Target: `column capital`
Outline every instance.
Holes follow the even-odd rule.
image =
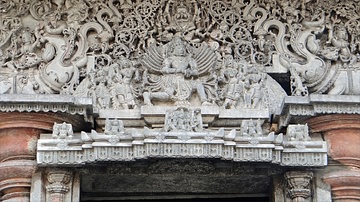
[[[59,194],[62,196],[67,192],[68,192],[70,188],[68,185],[72,177],[72,173],[68,171],[60,170],[52,170],[54,171],[49,171],[47,174],[47,179],[50,185],[46,186],[46,190],[53,196],[57,194]]]
[[[311,195],[310,183],[312,178],[313,178],[313,173],[309,171],[289,171],[284,174],[287,184],[287,193],[293,202],[294,201],[307,201],[307,200]]]

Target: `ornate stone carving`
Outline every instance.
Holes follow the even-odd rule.
[[[46,187],[47,192],[50,193],[50,197],[49,197],[51,201],[65,202],[65,194],[69,191],[71,187],[68,186],[68,185],[72,178],[72,173],[71,173],[67,171],[51,171],[47,174],[47,178],[49,183]]]
[[[94,69],[89,61],[91,57],[107,57],[109,63],[101,66],[121,66],[110,79],[109,84],[92,83],[92,87],[107,88],[112,97],[114,108],[135,108],[144,98],[147,105],[152,93],[160,93],[164,95],[153,94],[154,99],[179,101],[179,99],[189,100],[189,91],[196,91],[202,102],[215,102],[226,107],[234,107],[242,95],[256,94],[252,104],[247,99],[247,104],[256,105],[261,96],[261,87],[263,80],[249,76],[250,87],[246,87],[246,76],[240,76],[248,73],[240,68],[230,69],[229,63],[245,60],[252,65],[257,72],[264,68],[269,72],[291,72],[291,94],[305,96],[309,93],[350,94],[359,94],[358,76],[359,58],[357,52],[359,48],[359,33],[357,5],[350,1],[333,3],[321,2],[310,2],[295,4],[279,1],[252,1],[248,4],[218,1],[202,2],[186,0],[179,2],[162,2],[158,4],[147,2],[139,2],[115,4],[111,1],[104,3],[83,1],[51,2],[29,2],[4,4],[1,15],[2,30],[0,39],[2,75],[1,80],[1,93],[61,93],[74,94],[77,88],[88,88],[89,82],[82,81],[104,68]],[[181,79],[191,86],[174,89],[174,84],[167,82],[173,89],[168,91],[154,87],[159,74],[174,74],[166,71],[171,65],[184,70],[186,63],[191,64]],[[174,41],[180,38],[187,46],[185,53],[177,53],[176,59],[168,54],[175,54],[171,47]],[[103,92],[94,97],[106,97],[99,107],[106,107],[110,96]],[[184,65],[179,64],[179,54],[183,54]],[[142,67],[136,67],[128,64],[140,62]],[[226,77],[225,85],[221,86],[221,77]],[[22,20],[32,18],[28,22],[25,27]],[[120,86],[124,86],[125,92],[119,92]],[[138,80],[140,85],[135,84],[132,79]],[[197,78],[189,83],[188,78]],[[350,8],[345,11],[338,8]],[[173,91],[182,89],[182,93]],[[134,74],[142,75],[141,79]],[[350,15],[348,10],[354,10]],[[85,84],[77,86],[80,82]],[[218,93],[222,91],[223,97]]]
[[[258,162],[270,162],[286,166],[323,166],[327,164],[326,157],[327,148],[325,142],[321,141],[313,141],[309,139],[296,141],[284,138],[283,134],[275,135],[274,131],[264,136],[260,120],[245,120],[239,131],[235,129],[229,131],[222,128],[215,130],[206,129],[197,124],[194,129],[194,123],[201,123],[201,113],[198,109],[192,110],[188,108],[180,107],[174,110],[169,110],[167,116],[167,125],[160,129],[150,129],[146,127],[142,130],[133,128],[130,129],[124,128],[122,121],[114,119],[106,121],[105,130],[102,134],[92,130],[90,134],[83,132],[74,135],[72,139],[53,139],[50,134],[43,134],[41,138],[38,142],[38,163],[42,165],[79,164],[97,161],[127,161],[152,157],[185,158],[218,158],[226,160]],[[287,137],[299,131],[292,131],[298,128],[303,129],[308,127],[305,125],[299,126],[290,127]],[[251,129],[248,123],[257,124]],[[300,130],[301,135],[308,136],[303,134],[304,130]],[[196,118],[200,122],[195,121]]]
[[[148,54],[146,54],[142,62],[147,69],[149,73],[147,80],[147,91],[143,95],[145,105],[152,105],[151,100],[153,99],[157,99],[161,101],[167,101],[172,100],[178,104],[187,104],[193,92],[195,91],[199,97],[202,104],[210,104],[208,101],[208,96],[205,90],[205,83],[200,78],[208,74],[214,67],[216,60],[216,55],[207,45],[203,45],[198,49],[187,47],[184,41],[179,38],[175,38],[166,45],[160,48],[159,47],[151,46]],[[150,75],[151,72],[157,73],[161,73],[162,75],[159,80]],[[214,89],[209,88],[208,91],[214,91]],[[160,87],[160,91],[155,89]]]
[[[313,176],[313,173],[308,171],[289,171],[284,174],[287,184],[287,188],[286,188],[288,196],[290,197],[291,201],[310,201],[311,195],[311,180]]]
[[[1,68],[2,75],[0,79],[1,93],[21,93],[25,94],[42,93],[59,93],[92,98],[96,109],[135,109],[140,105],[152,104],[152,100],[172,101],[176,104],[194,103],[194,96],[205,105],[214,104],[228,108],[265,108],[270,106],[272,112],[277,107],[280,99],[274,98],[277,93],[285,94],[281,87],[266,74],[266,69],[273,69],[272,55],[283,41],[276,39],[269,28],[273,18],[279,18],[278,24],[284,19],[274,12],[276,5],[252,2],[250,5],[226,3],[220,1],[202,2],[192,1],[151,3],[147,2],[125,3],[116,4],[112,1],[105,3],[82,1],[61,3],[59,2],[35,2],[17,3],[4,7],[1,17],[4,29],[1,40]],[[25,28],[21,21],[25,19],[32,18],[29,22],[30,28]],[[285,13],[296,9],[288,5]],[[18,9],[22,12],[14,12],[9,8]],[[12,69],[22,70],[12,73]],[[301,21],[298,15],[295,19]],[[121,13],[129,15],[124,17]],[[245,11],[240,15],[241,10]],[[19,42],[20,37],[23,42]]]
[[[71,124],[68,124],[64,122],[61,124],[59,124],[55,123],[53,127],[53,131],[52,136],[54,139],[72,139],[73,135],[73,131],[72,126]]]
[[[167,132],[171,131],[180,132],[184,132],[189,131],[198,132],[203,130],[203,126],[202,122],[201,111],[200,109],[190,110],[188,108],[180,107],[182,108],[178,108],[175,110],[170,110],[166,113],[164,130]]]
[[[307,117],[319,115],[330,114],[359,114],[360,110],[358,104],[360,101],[359,96],[353,95],[326,95],[312,94],[307,97],[286,97],[282,114],[280,117],[280,126],[287,126],[290,122],[295,122],[303,117]]]

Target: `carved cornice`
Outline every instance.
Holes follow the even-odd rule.
[[[281,126],[286,126],[288,123],[301,122],[310,117],[317,116],[321,116],[333,114],[344,114],[355,115],[360,114],[360,109],[359,105],[360,101],[360,97],[355,95],[319,95],[313,94],[308,96],[302,97],[289,96],[285,98],[284,102],[284,106],[282,112],[279,116],[279,121]],[[338,125],[334,124],[329,124],[328,126],[338,127]],[[324,121],[324,117],[320,119]],[[335,119],[331,121],[336,121]]]
[[[167,116],[171,120],[177,120],[173,123],[166,122],[171,125],[176,124],[172,127],[168,126],[161,130],[145,128],[141,130],[132,128],[130,129],[123,128],[122,121],[116,120],[107,120],[105,127],[105,133],[99,133],[93,130],[89,133],[84,132],[70,136],[64,135],[60,138],[50,134],[42,134],[38,142],[37,161],[39,165],[69,165],[76,166],[88,163],[93,163],[99,161],[130,161],[154,157],[159,158],[213,158],[236,161],[247,162],[265,162],[279,164],[283,166],[325,166],[327,163],[327,147],[325,142],[311,140],[308,134],[307,125],[296,125],[290,126],[285,137],[283,134],[276,135],[272,132],[266,135],[262,132],[260,125],[261,121],[249,120],[243,123],[239,132],[235,129],[230,131],[226,131],[222,128],[218,130],[210,130],[196,131],[199,129],[186,128],[186,124],[181,122],[177,127],[178,120]],[[59,124],[55,127],[67,126],[64,124]],[[189,123],[189,127],[195,124],[194,123]],[[67,131],[64,127],[64,132]]]
[[[4,94],[0,96],[0,111],[3,112],[59,112],[66,113],[74,115],[85,115],[91,112],[92,100],[88,98],[80,98],[68,95],[41,95],[11,94]]]

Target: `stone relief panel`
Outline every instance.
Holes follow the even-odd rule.
[[[25,94],[68,94],[76,96],[92,98],[96,109],[135,109],[144,105],[216,105],[227,109],[262,108],[276,108],[285,94],[284,90],[268,73],[277,74],[290,73],[290,94],[297,96],[305,96],[309,94],[360,94],[359,77],[359,50],[360,46],[359,25],[359,10],[357,2],[349,1],[310,1],[295,3],[274,0],[265,2],[260,0],[223,2],[214,0],[210,1],[119,1],[61,0],[59,1],[26,1],[4,2],[1,6],[0,21],[1,25],[0,40],[0,93]]]

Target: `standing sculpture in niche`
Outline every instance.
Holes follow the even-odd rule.
[[[110,108],[110,103],[111,95],[108,88],[105,83],[105,80],[101,80],[99,84],[95,87],[95,95],[97,99],[96,100],[97,105],[96,105],[99,109],[103,109],[106,108],[106,109]]]
[[[256,137],[260,137],[264,134],[263,133],[261,126],[262,124],[260,120],[255,120],[249,119],[251,120],[243,120],[241,124],[241,129],[240,134],[241,136]]]
[[[209,105],[207,96],[204,85],[200,77],[206,74],[213,66],[216,60],[215,54],[207,45],[203,45],[200,49],[201,52],[196,55],[189,51],[184,41],[179,38],[176,38],[161,49],[164,53],[165,57],[161,57],[161,52],[156,47],[152,47],[148,54],[142,60],[143,65],[152,72],[161,73],[162,75],[158,80],[151,77],[148,78],[148,87],[147,85],[148,92],[144,92],[143,96],[145,105],[152,105],[152,100],[169,101],[175,101],[175,104],[188,104],[190,97],[194,91],[198,95],[202,105]],[[208,60],[204,60],[204,58],[208,58]],[[156,90],[160,88],[162,90]]]

